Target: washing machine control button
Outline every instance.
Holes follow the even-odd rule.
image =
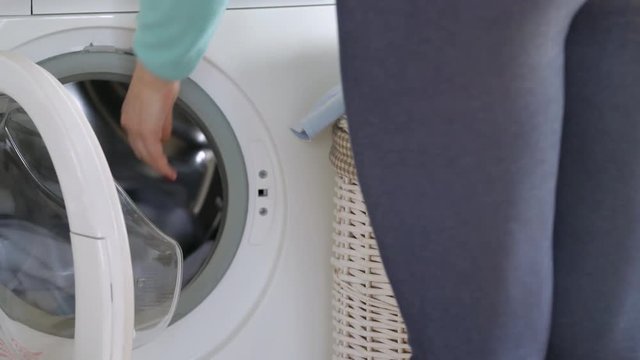
[[[252,186],[254,192],[251,200],[254,204],[253,225],[249,242],[254,245],[260,245],[265,243],[269,238],[275,210],[274,208],[276,197],[278,194],[275,188],[275,174],[272,160],[269,152],[264,143],[260,141],[255,141],[252,146],[254,163],[253,174],[249,175],[254,177],[253,181],[255,187]]]

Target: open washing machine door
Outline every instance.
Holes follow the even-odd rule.
[[[176,242],[165,236],[151,223],[115,183],[99,143],[80,106],[57,80],[46,71],[22,56],[0,52],[0,356],[12,359],[130,359],[133,346],[150,340],[169,324],[176,305],[182,273],[182,255]]]

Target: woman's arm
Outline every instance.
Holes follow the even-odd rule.
[[[140,61],[149,71],[166,80],[180,80],[188,77],[202,57],[207,47],[216,25],[227,4],[227,0],[141,0],[138,18],[138,29],[134,38],[134,51]]]
[[[141,0],[141,7],[138,19],[138,28],[134,38],[134,49],[138,62],[122,110],[121,123],[127,134],[130,145],[138,157],[168,179],[175,180],[177,173],[170,165],[161,145],[170,137],[172,124],[172,111],[180,89],[179,81],[189,76],[205,52],[218,20],[226,6],[227,0]]]

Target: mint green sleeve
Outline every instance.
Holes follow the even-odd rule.
[[[181,80],[189,76],[203,56],[220,17],[226,8],[227,0],[140,0],[140,11],[137,19],[138,23],[133,46],[135,54],[145,67],[157,76],[167,80]]]

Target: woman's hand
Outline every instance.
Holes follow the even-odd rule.
[[[177,172],[170,165],[162,145],[171,137],[173,108],[179,92],[180,86],[179,81],[167,81],[159,78],[144,68],[142,64],[138,63],[134,71],[132,80],[122,108],[121,117],[121,125],[126,132],[129,143],[137,157],[169,180],[176,180]]]

